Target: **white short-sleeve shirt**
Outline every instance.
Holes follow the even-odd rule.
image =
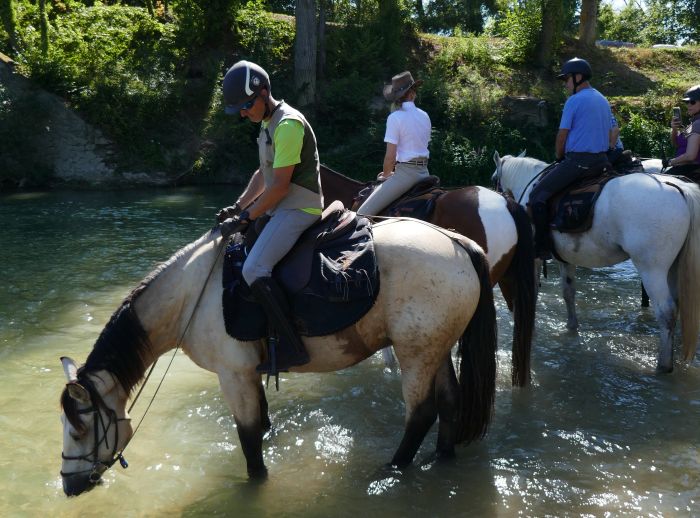
[[[407,101],[402,103],[401,108],[392,113],[388,116],[384,142],[397,144],[397,161],[402,162],[421,157],[429,157],[428,145],[431,135],[431,122],[427,113],[416,107],[414,102]]]

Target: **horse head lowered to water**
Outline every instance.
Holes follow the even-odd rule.
[[[552,230],[555,252],[563,261],[560,266],[562,288],[568,314],[567,328],[576,329],[578,324],[575,308],[575,265],[593,268],[613,265],[630,258],[635,265],[649,294],[658,324],[660,335],[656,370],[669,373],[673,368],[673,338],[678,312],[680,316],[684,359],[690,361],[695,355],[700,324],[700,190],[696,184],[683,181],[671,176],[636,173],[614,178],[607,183],[596,201],[591,228],[585,232],[567,233]],[[496,169],[492,179],[511,193],[525,206],[532,186],[547,164],[530,157],[509,155],[501,157],[495,152]]]
[[[309,364],[291,369],[296,372],[329,372],[354,365],[392,342],[402,369],[402,390],[406,410],[405,433],[390,463],[399,467],[410,464],[429,429],[439,416],[437,457],[453,457],[455,444],[482,438],[491,419],[495,392],[496,358],[496,322],[488,265],[482,249],[464,237],[415,220],[390,220],[373,226],[377,259],[382,283],[374,305],[357,323],[334,334],[302,338],[311,358]],[[223,395],[234,417],[249,476],[262,478],[267,474],[262,451],[263,433],[270,425],[262,380],[255,368],[265,355],[264,340],[240,341],[227,335],[222,314],[222,236],[216,228],[177,253],[150,275],[128,296],[101,333],[84,365],[79,368],[70,358],[62,358],[68,382],[61,396],[63,428],[62,479],[66,495],[77,495],[97,485],[104,471],[123,458],[122,453],[133,434],[126,405],[133,391],[146,377],[145,373],[158,357],[178,346],[199,366],[217,374]],[[458,379],[450,353],[455,342],[459,342],[458,355],[461,359]]]
[[[516,386],[526,386],[530,380],[530,359],[537,293],[536,288],[534,252],[530,222],[526,211],[513,200],[494,191],[480,186],[469,186],[443,190],[436,189],[435,206],[426,221],[444,228],[453,230],[477,242],[485,252],[491,268],[491,284],[498,284],[514,320],[512,348],[512,383]],[[321,181],[325,201],[329,203],[337,199],[347,206],[352,206],[361,191],[372,184],[357,181],[321,165]]]

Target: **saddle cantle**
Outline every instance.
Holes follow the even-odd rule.
[[[419,182],[393,202],[385,209],[381,212],[381,216],[400,217],[410,217],[423,220],[429,220],[435,208],[435,204],[438,197],[442,195],[445,191],[439,187],[440,180],[438,176],[431,175]],[[353,208],[356,209],[368,198],[378,184],[375,183],[370,185],[358,193],[357,197],[353,201]]]
[[[356,323],[373,305],[379,290],[379,276],[369,220],[345,209],[337,200],[324,211],[322,219],[304,232],[294,247],[273,270],[273,276],[283,288],[289,301],[295,326],[301,336],[319,336],[333,333]],[[242,277],[242,266],[256,236],[254,231],[244,237],[237,234],[227,248],[224,263],[222,300],[226,330],[234,338],[242,340],[254,340],[268,337],[267,318],[263,310],[252,297],[250,289]]]
[[[553,196],[548,203],[551,228],[564,233],[580,233],[589,230],[592,225],[595,204],[605,184],[612,179],[623,175],[605,163],[605,166],[593,168],[588,173],[580,177],[566,188]]]

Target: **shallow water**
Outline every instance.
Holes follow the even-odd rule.
[[[332,374],[284,375],[281,393],[267,392],[274,429],[263,442],[270,478],[263,484],[248,482],[233,420],[219,392],[216,376],[198,368],[184,355],[178,354],[151,409],[125,454],[131,467],[110,469],[102,486],[77,498],[64,498],[59,474],[61,443],[58,397],[66,381],[58,358],[64,354],[83,362],[107,319],[138,281],[174,252],[209,229],[215,209],[235,199],[225,188],[86,193],[76,192],[14,194],[0,197],[0,245],[2,281],[0,285],[0,358],[4,369],[0,391],[0,516],[75,516],[118,515],[125,516],[240,514],[244,516],[290,515],[501,516],[623,515],[700,516],[700,365],[678,366],[672,375],[655,375],[656,329],[652,311],[639,308],[639,279],[630,263],[595,271],[579,270],[579,333],[567,331],[556,266],[543,281],[533,358],[533,385],[526,390],[509,387],[511,318],[497,293],[500,337],[498,390],[493,425],[485,440],[459,449],[455,462],[436,464],[430,460],[437,433],[431,430],[412,468],[400,472],[381,469],[399,443],[404,423],[398,374],[385,371],[378,355],[353,368]],[[131,415],[138,421],[168,362],[164,356]]]

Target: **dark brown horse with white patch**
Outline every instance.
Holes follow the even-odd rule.
[[[493,285],[498,284],[509,308],[514,314],[514,325],[512,349],[512,381],[515,386],[526,386],[530,381],[530,354],[537,298],[532,230],[527,212],[513,200],[489,189],[478,186],[469,186],[446,191],[437,198],[435,208],[429,219],[431,223],[447,229],[452,229],[478,243],[484,250],[490,265],[490,278]],[[321,165],[321,181],[325,202],[329,204],[336,199],[342,201],[345,206],[352,207],[359,192],[370,184],[357,181]]]

